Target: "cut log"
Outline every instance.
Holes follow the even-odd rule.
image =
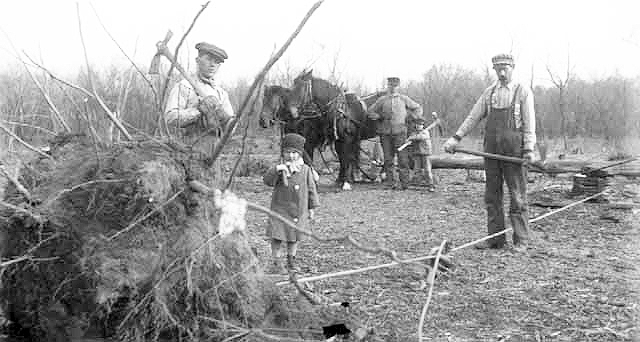
[[[606,162],[583,161],[567,160],[548,160],[544,165],[544,171],[533,167],[529,169],[529,172],[542,172],[550,174],[575,173],[580,173],[585,167],[596,168],[606,165]],[[432,168],[437,169],[459,169],[484,170],[484,158],[461,158],[452,156],[435,155],[431,157]],[[628,164],[623,167],[616,167],[608,169],[608,174],[613,175],[617,175],[629,177],[640,177],[640,166],[635,166]]]

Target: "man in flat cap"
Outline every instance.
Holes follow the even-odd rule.
[[[481,119],[486,118],[484,148],[486,152],[514,157],[523,158],[530,162],[534,161],[534,147],[536,142],[535,127],[534,98],[530,88],[513,80],[512,75],[515,64],[513,56],[506,54],[499,54],[492,58],[493,67],[499,79],[484,91],[473,107],[470,113],[458,129],[455,135],[447,140],[443,146],[446,152],[453,153],[462,138],[474,128]],[[528,217],[526,191],[527,177],[525,165],[485,158],[484,162],[486,175],[485,198],[489,235],[505,230],[505,219],[503,209],[503,182],[506,182],[510,197],[509,217],[513,231],[514,250],[518,252],[526,252],[529,240]],[[503,248],[507,242],[504,233],[475,246],[480,249],[495,248]]]
[[[201,98],[187,80],[180,81],[173,88],[166,103],[165,114],[167,123],[174,133],[185,138],[187,142],[192,138],[197,136],[212,128],[215,123],[219,123],[223,127],[235,115],[227,92],[215,81],[215,76],[220,66],[228,56],[224,50],[210,43],[202,42],[195,45],[198,52],[196,60],[197,70],[194,79],[200,89],[207,94]]]
[[[396,77],[389,77],[387,80],[387,94],[382,96],[369,108],[368,113],[369,118],[378,121],[377,130],[383,150],[384,166],[383,172],[386,176],[387,181],[393,180],[393,160],[397,153],[399,171],[398,172],[399,183],[393,182],[393,188],[404,190],[408,188],[409,176],[409,158],[406,149],[400,151],[396,150],[407,141],[407,115],[415,119],[422,118],[422,106],[408,96],[399,93],[400,78]]]

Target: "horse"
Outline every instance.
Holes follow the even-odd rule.
[[[301,132],[309,144],[311,157],[313,149],[325,144],[333,143],[339,160],[340,170],[336,183],[342,186],[342,190],[351,190],[351,183],[355,182],[354,171],[358,169],[358,160],[361,140],[376,137],[376,122],[368,118],[366,109],[367,105],[352,93],[345,93],[342,89],[326,80],[313,76],[311,71],[305,71],[295,78],[293,86],[286,100],[289,112],[292,113],[292,117],[301,116],[307,124]],[[382,94],[378,93],[367,101],[373,102]]]
[[[312,128],[305,122],[305,119],[300,117],[297,110],[293,112],[290,111],[289,100],[292,96],[292,91],[288,88],[277,85],[265,86],[263,98],[263,104],[259,119],[259,123],[262,128],[272,127],[276,128],[281,141],[286,133],[298,133],[306,137],[310,136],[309,132]],[[317,147],[317,142],[307,140],[303,157],[306,164],[312,165],[313,150]],[[274,130],[274,136],[276,135]]]

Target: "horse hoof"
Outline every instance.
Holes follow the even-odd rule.
[[[352,190],[352,188],[350,184],[351,183],[345,182],[344,182],[342,186],[342,190],[347,191]]]

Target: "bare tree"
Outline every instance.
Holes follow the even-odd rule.
[[[568,136],[567,103],[567,94],[569,85],[572,79],[572,69],[570,61],[570,53],[568,50],[567,55],[567,64],[566,73],[564,78],[560,78],[560,76],[553,73],[548,65],[545,66],[552,82],[559,92],[558,101],[560,109],[561,123],[561,132],[563,139],[563,146],[566,151],[568,148],[568,141],[567,136]]]

